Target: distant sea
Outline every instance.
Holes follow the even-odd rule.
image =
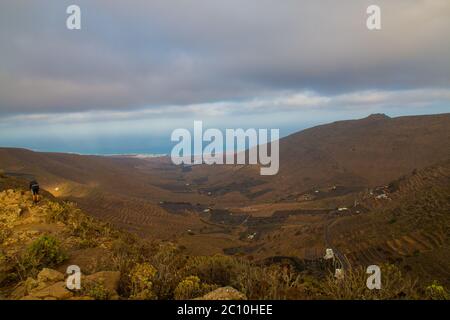
[[[101,154],[101,156],[121,157],[137,158],[141,159],[152,158],[163,157],[168,155],[166,154]]]

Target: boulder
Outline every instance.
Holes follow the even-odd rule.
[[[15,289],[11,292],[10,297],[15,300],[19,299],[27,295],[27,291],[25,283],[23,283],[21,284],[14,288]]]
[[[53,283],[57,282],[62,281],[64,280],[64,276],[62,273],[52,269],[47,268],[43,268],[39,273],[37,277],[37,281],[40,283]]]
[[[69,300],[93,300],[95,299],[89,296],[75,296],[68,299]]]
[[[31,290],[32,290],[38,286],[38,282],[34,279],[30,277],[26,280],[19,284],[21,285],[16,286],[10,295],[11,298],[16,300],[28,295]]]
[[[27,296],[20,298],[20,300],[42,300],[42,299],[35,297],[31,295],[27,295]]]
[[[65,288],[64,275],[56,270],[45,268],[39,272],[36,280],[30,277],[15,288],[11,295],[12,299],[23,299],[27,300],[46,299],[66,299],[72,296],[73,294]]]
[[[50,298],[54,298],[58,300],[63,300],[71,298],[74,294],[68,290],[64,281],[62,281],[53,284],[42,289],[35,289],[30,292],[30,296],[40,299]]]
[[[196,299],[197,300],[247,300],[247,297],[242,293],[232,287],[227,286],[229,287],[222,287],[210,292],[205,295],[201,297]]]

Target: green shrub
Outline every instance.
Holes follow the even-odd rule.
[[[83,289],[83,295],[86,295],[91,297],[95,299],[96,300],[108,300],[112,297],[111,296],[110,292],[100,283],[88,282],[90,283],[85,284],[85,286]]]
[[[149,262],[158,270],[154,278],[153,285],[153,292],[157,295],[158,299],[173,299],[174,291],[177,286],[184,276],[183,267],[186,263],[186,259],[185,255],[181,254],[179,248],[171,244],[164,244],[159,247],[156,253],[149,258]]]
[[[68,258],[62,249],[58,241],[54,237],[50,236],[42,236],[34,241],[32,244],[28,246],[24,254],[20,258],[18,262],[19,271],[23,276],[32,275],[42,268],[47,267],[52,267],[61,263]]]
[[[432,300],[450,300],[450,295],[443,286],[438,283],[437,281],[433,281],[432,285],[427,286],[425,291],[426,291],[427,298],[431,299]]]
[[[175,289],[174,294],[174,298],[178,300],[184,300],[196,298],[201,296],[217,288],[217,286],[204,283],[201,283],[201,280],[196,276],[189,276],[180,282]]]
[[[48,236],[42,236],[33,242],[27,249],[26,257],[32,261],[36,267],[51,267],[59,264],[68,258],[61,248],[59,243],[54,237]]]
[[[130,299],[146,300],[155,299],[156,297],[153,291],[153,281],[157,272],[157,271],[151,264],[147,263],[142,263],[136,265],[129,274],[131,286],[131,292]]]

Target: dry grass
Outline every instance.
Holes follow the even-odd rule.
[[[322,288],[324,296],[330,299],[345,300],[381,300],[404,299],[419,299],[421,294],[417,285],[417,281],[408,277],[403,275],[401,271],[396,267],[392,265],[380,265],[382,284],[381,289],[375,289],[371,290],[367,288],[366,281],[368,276],[363,268],[352,269],[345,272],[345,276],[343,280],[336,279],[331,273],[325,280]]]

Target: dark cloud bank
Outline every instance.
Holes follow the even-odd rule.
[[[192,116],[229,117],[244,115],[284,112],[287,118],[300,111],[319,112],[337,112],[349,108],[362,114],[364,110],[393,107],[404,108],[404,114],[411,113],[411,107],[430,107],[430,111],[449,112],[450,95],[450,2],[446,0],[376,0],[382,9],[382,30],[370,33],[365,26],[366,8],[374,1],[358,0],[333,1],[269,0],[195,0],[107,1],[85,0],[76,1],[82,10],[82,31],[70,31],[65,28],[66,8],[72,1],[45,1],[3,0],[0,4],[0,131],[14,135],[13,127],[32,124],[76,123],[118,121],[148,118],[185,118],[187,114]],[[83,129],[74,127],[73,133]],[[288,120],[279,120],[280,126]]]

